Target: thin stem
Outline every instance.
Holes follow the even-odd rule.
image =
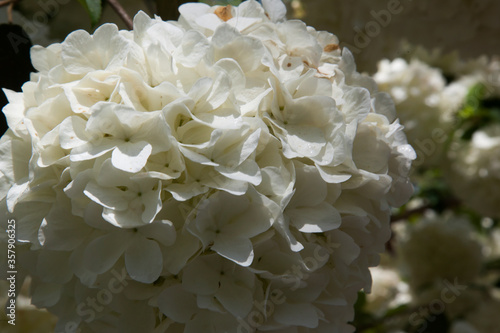
[[[14,2],[11,2],[7,8],[7,15],[9,24],[13,24],[13,16],[12,11],[13,13]]]
[[[114,10],[120,17],[127,27],[128,29],[132,30],[133,28],[133,22],[131,18],[125,10],[118,0],[107,0],[108,2]]]
[[[4,1],[0,1],[0,7],[7,6],[7,14],[8,22],[9,24],[13,24],[13,16],[12,14],[14,5],[18,0],[2,0]]]
[[[397,222],[403,220],[405,220],[413,215],[418,214],[420,214],[431,208],[431,204],[428,204],[414,209],[408,210],[399,214],[391,216],[391,223]]]
[[[433,209],[433,205],[429,203],[428,203],[424,205],[413,209],[408,210],[396,215],[392,215],[391,218],[391,223],[392,223],[408,219],[410,217],[417,214],[421,214],[425,212],[425,211],[429,209]],[[457,207],[461,205],[460,201],[455,198],[449,198],[443,201],[443,202],[446,209],[452,209]]]

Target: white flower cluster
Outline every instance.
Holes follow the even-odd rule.
[[[366,300],[367,302],[365,308],[368,312],[380,317],[384,316],[388,310],[407,304],[412,300],[409,285],[401,279],[400,275],[394,267],[377,266],[370,269],[372,275],[373,283],[371,293],[366,296]]]
[[[472,236],[473,230],[468,219],[450,214],[443,217],[434,216],[421,220],[415,227],[410,227],[406,239],[402,240],[399,249],[404,270],[409,280],[410,286],[417,296],[418,300],[425,302],[432,300],[442,289],[443,283],[456,281],[463,284],[471,283],[477,278],[480,272],[483,259],[481,244]]]
[[[317,31],[300,21],[285,21],[285,7],[279,0],[247,1],[234,8],[193,3],[180,6],[180,20],[165,22],[141,12],[135,16],[133,31],[119,31],[113,24],[102,25],[92,36],[82,30],[71,33],[63,43],[32,49],[32,60],[37,71],[23,87],[23,93],[7,92],[10,103],[4,109],[10,128],[0,141],[0,198],[4,214],[16,217],[18,242],[27,244],[19,254],[19,263],[32,277],[33,304],[47,308],[60,318],[55,331],[112,332],[322,332],[352,332],[353,307],[358,289],[370,290],[371,280],[368,267],[376,265],[390,233],[389,218],[391,207],[405,203],[413,191],[407,176],[414,154],[395,115],[394,105],[387,94],[377,92],[375,81],[357,73],[351,52],[340,49],[335,35]]]
[[[471,141],[461,140],[456,140],[449,153],[449,161],[447,165],[448,177],[450,186],[456,196],[473,209],[483,215],[496,218],[500,217],[500,210],[498,206],[500,195],[500,124],[491,124],[474,132]]]
[[[467,93],[467,88],[461,89],[446,87],[446,82],[440,70],[432,67],[418,60],[408,62],[400,57],[392,61],[386,60],[379,61],[378,72],[373,76],[381,91],[389,93],[394,100],[401,122],[405,127],[405,133],[407,134],[409,143],[415,148],[418,156],[414,166],[432,166],[440,161],[447,135],[451,127],[451,114],[459,108],[463,99]],[[450,103],[451,95],[457,102]]]
[[[469,106],[477,110],[479,116],[486,117],[487,121],[473,132],[469,141],[460,137],[464,135],[464,128],[455,131],[453,141],[447,153],[445,169],[449,184],[455,196],[461,200],[468,206],[484,216],[500,218],[500,211],[497,206],[500,199],[500,124],[498,114],[498,108],[500,104],[500,59],[496,57],[489,60],[481,59],[476,62],[476,68],[458,79],[454,85],[455,89],[466,90],[475,102]],[[473,119],[468,123],[475,123]],[[453,94],[449,94],[451,100]]]

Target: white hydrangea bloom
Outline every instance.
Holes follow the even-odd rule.
[[[389,95],[378,92],[374,80],[357,73],[351,52],[339,48],[335,35],[317,31],[300,21],[285,21],[285,8],[280,0],[247,1],[234,8],[193,3],[180,6],[180,20],[165,22],[141,12],[135,16],[133,31],[119,31],[114,25],[104,24],[92,35],[76,30],[62,44],[32,48],[32,60],[37,71],[19,94],[6,90],[10,103],[4,109],[10,128],[0,141],[0,208],[6,216],[16,217],[18,241],[27,245],[19,261],[19,269],[33,276],[33,303],[59,316],[56,331],[143,332],[193,333],[206,332],[354,332],[351,322],[358,290],[371,288],[369,267],[377,265],[390,233],[389,222],[391,207],[403,204],[414,191],[407,177],[415,152],[407,143]]]
[[[449,172],[448,176],[450,185],[455,195],[467,205],[483,215],[495,218],[500,217],[500,212],[498,208],[498,204],[500,196],[500,124],[491,124],[474,132],[472,139],[468,141],[460,139],[456,140],[449,153],[449,159],[447,168]]]

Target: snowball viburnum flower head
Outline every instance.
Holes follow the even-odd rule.
[[[405,203],[413,191],[407,175],[415,153],[407,143],[389,95],[377,91],[374,80],[357,72],[350,50],[340,48],[337,36],[308,27],[303,22],[285,20],[285,7],[279,0],[248,1],[236,7],[192,3],[181,6],[179,21],[166,21],[137,13],[132,31],[119,31],[115,25],[105,23],[92,34],[75,30],[60,44],[32,48],[32,61],[37,70],[19,93],[5,90],[10,102],[3,110],[10,128],[0,141],[0,206],[6,215],[16,217],[18,241],[25,249],[19,259],[19,270],[32,277],[32,302],[59,316],[56,332],[72,326],[87,331],[125,332],[295,332],[353,332],[354,303],[359,289],[369,290],[372,283],[368,267],[378,265],[378,257],[390,235],[389,220],[391,207]]]
[[[448,181],[455,195],[462,200],[465,204],[481,214],[488,217],[496,218],[500,217],[497,203],[500,198],[500,124],[491,124],[474,132],[470,140],[465,140],[457,138],[448,153],[447,171],[449,171],[448,176]]]

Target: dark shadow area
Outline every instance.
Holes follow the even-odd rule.
[[[23,84],[30,79],[30,73],[35,71],[31,63],[30,56],[30,49],[32,44],[28,36],[20,26],[11,24],[0,24],[0,88],[5,88],[20,92]],[[2,111],[0,118],[0,130],[1,136],[6,131],[7,127],[5,116]],[[3,90],[0,93],[0,109],[2,109],[8,102]]]

